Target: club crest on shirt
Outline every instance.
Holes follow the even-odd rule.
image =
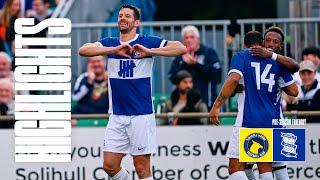
[[[125,78],[128,77],[133,77],[133,70],[136,66],[133,60],[120,60],[119,66],[119,70],[118,73],[119,77]]]

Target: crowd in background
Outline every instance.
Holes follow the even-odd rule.
[[[302,60],[300,64],[300,68],[298,72],[294,74],[294,79],[298,85],[299,93],[296,98],[290,97],[285,97],[284,109],[288,110],[309,111],[320,111],[320,76],[319,72],[320,58],[320,49],[316,47],[307,47],[302,52]],[[307,117],[301,116],[297,118],[307,119],[307,122],[320,122],[320,116],[311,116]]]
[[[160,105],[160,112],[165,113],[204,112],[208,112],[218,93],[217,85],[221,82],[221,68],[220,61],[215,50],[206,46],[200,42],[200,35],[198,29],[194,26],[187,26],[182,29],[181,35],[183,44],[187,47],[188,53],[174,59],[168,74],[168,78],[176,88],[173,91],[168,99]],[[299,71],[293,75],[294,79],[299,87],[299,95],[295,98],[287,96],[283,93],[284,98],[282,104],[283,109],[288,110],[298,110],[303,111],[316,110],[320,110],[320,78],[319,70],[320,58],[320,50],[316,47],[308,47],[302,50],[302,58]],[[84,111],[80,112],[78,109],[81,107],[91,106],[96,103],[93,98],[94,96],[94,87],[85,82],[89,72],[80,76],[74,89],[74,97],[81,91],[80,83],[82,86],[82,99],[74,98],[80,104],[74,108],[74,113],[96,113],[107,112],[108,103],[104,101],[105,105],[95,108],[93,112],[88,108]],[[160,120],[161,124],[182,125],[191,125],[210,124],[209,118],[169,118]],[[300,118],[306,118],[308,122],[317,122],[318,116],[310,117],[301,117]],[[107,99],[107,92],[103,98]]]
[[[221,81],[221,68],[219,59],[217,53],[214,49],[208,47],[200,42],[200,34],[198,30],[195,26],[187,26],[182,29],[181,35],[183,44],[187,47],[188,52],[182,56],[174,58],[168,76],[169,79],[176,88],[171,94],[169,99],[166,100],[161,106],[160,112],[173,112],[177,113],[182,112],[207,112],[217,95],[217,86]],[[88,58],[88,69],[86,73],[80,75],[75,84],[73,95],[73,100],[77,102],[73,109],[73,113],[107,113],[108,107],[107,98],[108,100],[107,85],[102,76],[102,65],[106,70],[106,65],[101,57]],[[174,119],[162,121],[162,124],[185,125],[208,124],[210,119],[206,118],[180,119],[176,118]],[[101,59],[99,64],[93,65],[93,59]],[[102,93],[99,97],[96,96],[97,90],[97,86]]]
[[[201,43],[199,30],[194,26],[187,26],[182,29],[181,35],[183,44],[187,47],[188,52],[182,56],[176,57],[173,61],[167,77],[172,83],[175,88],[168,99],[160,105],[161,108],[159,112],[208,112],[219,91],[218,86],[221,82],[221,63],[215,50]],[[14,63],[14,21],[20,17],[34,17],[36,23],[51,17],[53,11],[59,2],[58,0],[0,0],[0,108],[1,115],[14,115],[14,79],[13,75]],[[73,89],[73,100],[74,104],[72,114],[108,113],[108,80],[106,60],[103,56],[88,58],[87,71],[79,76]],[[289,110],[320,110],[320,76],[319,72],[320,60],[320,50],[316,47],[307,47],[302,52],[302,60],[299,71],[293,76],[299,87],[299,94],[296,98],[285,96],[282,104],[284,109]],[[164,120],[162,124],[182,125],[201,124],[209,124],[209,118],[191,118],[187,119],[179,118],[173,118]],[[47,31],[44,30],[33,37],[46,37]],[[317,121],[318,117],[308,118],[308,121]],[[29,48],[46,48],[38,46]]]
[[[14,79],[13,72],[15,64],[14,65],[15,43],[15,38],[14,23],[17,18],[24,17],[30,17],[35,18],[35,22],[36,24],[45,19],[50,18],[53,11],[59,1],[45,0],[1,0],[0,3],[1,10],[0,11],[0,115],[14,115]],[[12,127],[14,123],[7,121],[9,122],[4,121],[0,123],[0,127]],[[35,37],[46,37],[47,33],[45,30],[33,36]],[[37,93],[35,92],[16,92],[20,94]],[[44,48],[39,46],[40,47],[27,47],[30,48]]]

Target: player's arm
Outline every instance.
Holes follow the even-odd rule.
[[[218,125],[220,124],[218,117],[220,110],[220,108],[224,103],[234,92],[241,78],[241,76],[240,74],[236,72],[232,72],[228,77],[228,78],[225,82],[217,98],[216,99],[210,112],[210,118],[213,124]]]
[[[296,83],[292,83],[294,84],[291,84],[287,86],[282,88],[282,89],[286,94],[290,96],[297,97],[299,93],[298,86],[297,87]]]
[[[114,47],[104,47],[97,43],[86,43],[86,44],[79,48],[79,55],[82,56],[89,57],[102,55],[103,56],[114,53]]]
[[[242,76],[245,71],[245,60],[241,54],[241,52],[236,52],[233,56],[231,60],[229,75],[222,88],[219,94],[214,103],[210,112],[210,119],[213,124],[218,125],[220,124],[218,117],[219,116],[220,108],[225,101],[233,94],[236,88],[239,83]]]
[[[267,50],[267,49],[260,46],[255,46],[250,48],[250,51],[252,55],[256,55],[265,58],[271,58],[275,60],[284,67],[291,73],[294,73],[298,71],[299,69],[299,64],[293,59],[289,57],[274,53],[274,52]]]
[[[179,56],[186,53],[187,52],[187,48],[180,42],[178,41],[167,41],[167,42],[166,46],[157,48],[151,48],[150,50],[151,56]]]
[[[87,43],[83,45],[83,46],[79,48],[79,55],[82,56],[88,57],[99,56],[105,56],[111,54],[117,54],[126,57],[130,58],[130,57],[127,52],[131,49],[130,45],[126,44],[124,44],[114,47],[105,47],[100,44],[101,43],[95,42],[97,43]]]
[[[276,59],[277,62],[287,69],[290,73],[294,73],[298,71],[299,69],[299,64],[293,59],[289,57],[284,56],[279,54],[277,54]],[[272,58],[272,55],[271,56]]]
[[[156,48],[149,48],[142,46],[144,45],[137,44],[133,46],[133,50],[134,52],[138,52],[136,56],[136,58],[141,58],[151,56],[179,56],[187,52],[187,50],[186,48],[181,42],[177,41],[167,41],[167,43],[165,46]]]
[[[280,73],[280,77],[277,83],[286,94],[290,96],[294,96],[294,97],[298,96],[299,92],[298,87],[294,80],[293,79],[291,74],[287,70],[286,68],[285,70],[283,66],[282,69]]]

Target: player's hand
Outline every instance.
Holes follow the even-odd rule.
[[[282,99],[285,99],[288,104],[292,104],[296,105],[299,103],[299,99],[300,98],[291,96],[287,95],[284,95],[286,96]]]
[[[152,56],[151,51],[150,49],[143,46],[139,44],[135,44],[133,47],[133,51],[135,54],[135,58],[142,58],[150,56]]]
[[[212,107],[212,108],[209,115],[210,117],[210,121],[214,124],[218,126],[220,125],[219,117],[217,116],[219,116],[220,108],[218,108]]]
[[[127,57],[127,58],[131,58],[132,57],[128,54],[132,51],[132,47],[128,44],[122,44],[120,45],[115,47],[114,49],[114,53],[120,56]]]
[[[260,46],[254,46],[250,48],[250,51],[251,55],[255,56],[259,56],[264,58],[268,58],[272,57],[272,53],[274,52],[268,50],[268,49],[265,48]]]

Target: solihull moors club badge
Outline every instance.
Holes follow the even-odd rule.
[[[298,137],[291,133],[283,133],[281,132],[282,141],[281,143],[282,147],[281,154],[287,157],[292,157],[297,158],[298,153],[297,152],[297,146],[296,144],[297,138]]]
[[[262,157],[267,153],[269,146],[269,144],[266,137],[263,135],[259,133],[251,133],[245,140],[244,145],[244,149],[247,155],[248,155],[253,158],[258,158]]]

